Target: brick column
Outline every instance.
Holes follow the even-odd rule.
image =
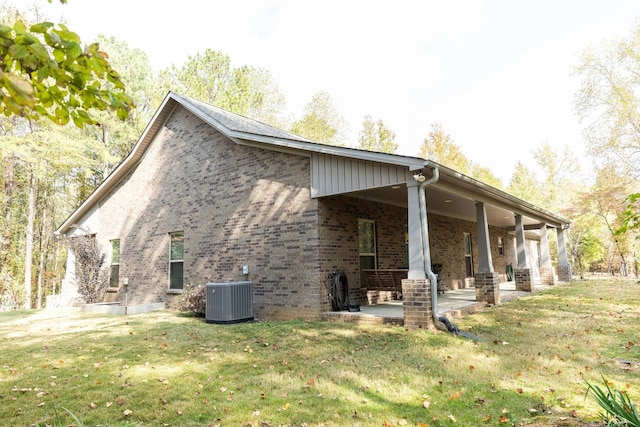
[[[411,329],[424,328],[433,329],[434,325],[431,307],[431,294],[430,281],[427,279],[402,279],[402,285],[404,316],[404,327]]]
[[[553,285],[551,286],[556,285],[556,281],[555,270],[553,267],[541,267],[540,270],[540,276],[541,282],[542,284]]]
[[[485,302],[488,304],[496,305],[500,304],[499,278],[499,274],[495,272],[477,272],[474,277],[476,293],[476,300],[480,302]]]
[[[532,270],[528,268],[515,268],[514,271],[516,290],[518,291],[533,292],[534,288],[534,278],[532,274]]]
[[[567,265],[558,265],[557,268],[558,279],[559,281],[568,282],[571,280],[572,275],[570,265],[566,264]]]

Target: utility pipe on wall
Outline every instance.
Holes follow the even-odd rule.
[[[422,246],[425,275],[429,278],[431,285],[431,301],[432,315],[435,322],[443,322],[450,332],[459,332],[458,328],[451,324],[447,318],[439,314],[438,310],[437,295],[437,277],[432,270],[428,226],[426,200],[426,195],[425,191],[426,187],[438,181],[439,177],[439,171],[438,167],[434,167],[433,174],[431,178],[420,183],[419,188],[419,198],[420,218],[422,238]],[[422,174],[414,175],[414,179],[419,182],[425,178]]]

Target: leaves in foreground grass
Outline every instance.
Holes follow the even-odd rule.
[[[602,416],[609,426],[640,427],[640,417],[636,406],[631,400],[626,392],[611,388],[608,381],[603,376],[603,379],[606,389],[603,389],[597,385],[587,382],[588,386],[587,395],[591,393],[597,402],[605,411]]]

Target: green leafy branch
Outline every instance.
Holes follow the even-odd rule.
[[[628,231],[640,228],[640,209],[636,206],[636,202],[640,200],[640,193],[633,193],[628,196],[626,200],[628,203],[625,210],[621,214],[622,223],[623,225],[616,231],[615,235],[620,235],[624,234]]]
[[[64,25],[47,22],[36,23],[28,29],[22,21],[17,21],[12,27],[0,24],[0,112],[6,116],[17,115],[36,120],[43,116],[59,124],[63,125],[72,120],[76,126],[82,127],[86,124],[94,124],[95,120],[90,115],[90,110],[108,110],[115,111],[119,119],[125,120],[134,106],[133,100],[125,93],[125,87],[117,71],[112,68],[108,60],[108,55],[99,49],[99,45],[94,43],[82,48],[79,36]]]

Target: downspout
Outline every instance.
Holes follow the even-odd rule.
[[[455,326],[451,324],[447,318],[439,314],[438,309],[437,277],[432,270],[427,217],[426,196],[425,191],[426,187],[438,181],[439,177],[439,168],[434,166],[433,173],[431,178],[420,183],[419,188],[419,201],[423,256],[424,266],[424,270],[431,283],[431,301],[432,315],[435,322],[443,322],[449,332],[458,333],[459,329]],[[424,179],[423,175],[414,175],[414,179],[419,182],[420,178]]]

